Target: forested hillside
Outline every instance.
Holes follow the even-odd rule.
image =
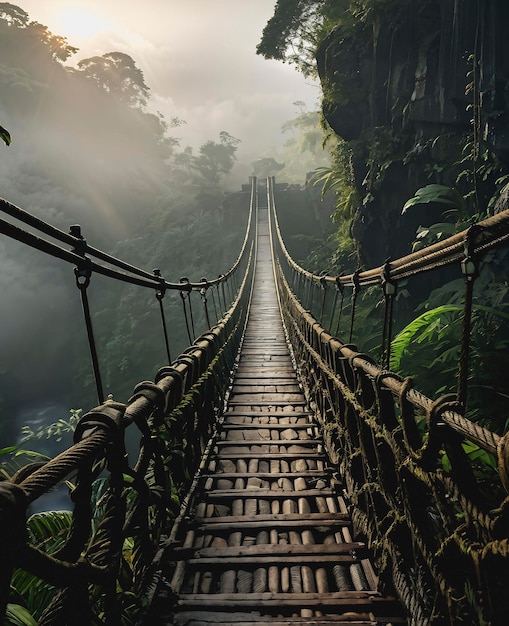
[[[133,58],[117,51],[79,61],[74,68],[65,63],[78,52],[69,42],[32,20],[21,7],[0,2],[0,123],[12,136],[11,146],[1,145],[0,162],[1,196],[65,231],[78,222],[88,243],[150,271],[157,266],[168,280],[178,281],[182,275],[194,280],[224,272],[237,257],[247,217],[247,203],[240,205],[228,200],[222,180],[234,165],[238,140],[225,131],[195,150],[183,145],[173,135],[185,120],[167,120],[146,110],[151,92]],[[72,268],[3,237],[0,247],[2,305],[1,309],[0,412],[10,418],[0,423],[2,442],[10,445],[18,435],[20,422],[40,421],[45,409],[50,422],[68,414],[69,409],[92,407],[95,397],[79,297]],[[107,393],[126,399],[137,381],[148,377],[165,362],[157,302],[153,294],[93,276],[89,293]],[[178,316],[170,306],[170,330],[176,354],[188,344],[179,300]]]

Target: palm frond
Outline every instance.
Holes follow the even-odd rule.
[[[11,603],[7,605],[5,620],[5,626],[37,626],[37,622],[28,610],[24,607],[20,605]]]
[[[458,305],[443,305],[425,312],[410,322],[394,339],[391,345],[391,353],[390,366],[391,370],[398,371],[400,367],[402,358],[409,347],[423,331],[440,320],[440,317],[447,313],[462,312],[462,307]]]

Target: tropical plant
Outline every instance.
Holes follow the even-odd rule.
[[[445,185],[435,184],[431,184],[417,190],[414,196],[405,203],[402,210],[402,214],[405,214],[409,208],[419,205],[433,203],[441,204],[460,211],[466,210],[464,197],[455,189]]]
[[[8,147],[11,143],[12,139],[10,134],[4,127],[0,126],[0,140],[1,138]]]
[[[23,436],[22,442],[23,444],[30,441],[54,438],[58,442],[62,441],[62,438],[65,433],[73,433],[80,418],[81,417],[82,409],[70,409],[70,417],[66,419],[61,418],[55,422],[48,425],[41,425],[34,430],[30,426],[26,425],[23,426],[21,431]]]

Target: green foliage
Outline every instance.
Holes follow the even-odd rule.
[[[70,511],[50,511],[33,515],[27,520],[28,537],[30,542],[37,548],[49,554],[55,553],[64,543],[71,527],[72,515]],[[52,586],[23,570],[19,569],[14,572],[11,582],[11,595],[17,602],[22,604],[23,609],[22,613],[28,620],[30,615],[37,623],[44,611],[48,607],[54,596],[55,590]]]
[[[416,235],[416,239],[412,246],[412,253],[427,246],[454,235],[457,231],[456,225],[449,222],[438,222],[440,223],[435,223],[428,227],[419,226]]]
[[[388,20],[396,27],[408,9],[409,0],[278,0],[272,17],[264,28],[261,40],[257,47],[257,53],[268,59],[275,59],[292,63],[306,76],[316,74],[314,54],[319,43],[332,28],[340,28],[345,38],[353,33],[382,19]]]
[[[501,434],[509,428],[509,420],[499,418],[505,414],[509,390],[506,378],[503,374],[509,342],[509,288],[505,268],[509,251],[499,250],[488,254],[480,268],[480,274],[475,283],[470,350],[470,370],[467,407],[469,418]],[[390,368],[402,375],[410,375],[414,378],[416,387],[432,398],[444,393],[455,392],[463,311],[464,279],[457,278],[432,291],[425,302],[418,307],[421,312],[398,333],[392,343]]]
[[[81,60],[78,64],[78,68],[89,79],[96,83],[100,88],[126,102],[131,106],[143,108],[147,102],[149,89],[145,83],[142,71],[137,67],[135,62],[129,55],[119,52],[111,52],[100,56],[96,56]]]
[[[258,159],[252,163],[253,167],[253,175],[260,178],[264,178],[272,176],[276,176],[286,165],[277,162],[273,157],[263,157]]]
[[[344,269],[349,262],[354,252],[353,244],[350,233],[350,224],[360,204],[359,196],[354,180],[352,157],[352,150],[348,143],[339,138],[334,142],[330,151],[331,155],[332,165],[327,167],[319,167],[314,170],[310,180],[311,184],[321,188],[321,200],[326,200],[328,196],[334,196],[334,204],[331,216],[332,222],[336,224],[336,230],[330,239],[330,243],[336,244],[328,264],[329,266]]]
[[[5,625],[14,626],[37,626],[37,622],[26,608],[18,604],[8,603],[5,618]]]
[[[319,15],[318,10],[322,0],[278,0],[273,16],[264,28],[261,40],[257,47],[257,53],[268,59],[275,59],[283,61],[288,61],[297,65],[300,71],[306,75],[315,73],[313,54],[315,43],[313,26]]]
[[[337,223],[344,219],[349,220],[355,212],[359,204],[359,198],[355,187],[353,166],[352,159],[352,151],[348,143],[338,138],[331,150],[332,166],[328,168],[326,167],[317,168],[312,179],[313,184],[322,185],[322,196],[326,195],[328,191],[333,191],[337,198],[335,210],[332,216],[333,221]]]
[[[329,150],[324,147],[324,132],[319,111],[307,111],[305,105],[301,100],[293,103],[297,111],[295,117],[283,124],[282,131],[287,138],[278,155],[280,161],[284,163],[284,167],[278,175],[278,181],[285,181],[291,183],[306,180],[309,173],[317,167],[330,165],[331,160]]]
[[[35,49],[30,45],[29,53],[34,54],[39,51],[45,52],[52,61],[63,62],[76,53],[78,49],[68,43],[66,38],[53,34],[46,26],[34,21],[30,21],[28,13],[21,8],[11,3],[0,3],[0,23],[11,30],[11,35],[15,33],[20,39],[24,39],[27,42],[37,42]],[[5,29],[2,28],[4,36],[6,33]]]
[[[435,184],[431,184],[417,190],[414,196],[405,203],[402,210],[403,215],[413,206],[431,203],[438,203],[459,210],[465,210],[465,202],[463,197],[457,190],[444,185]]]
[[[0,19],[5,20],[8,25],[11,26],[21,28],[26,28],[29,23],[29,14],[21,8],[13,4],[5,2],[1,2],[0,5]]]
[[[236,160],[236,151],[240,140],[234,137],[225,131],[220,132],[219,143],[211,140],[204,143],[200,148],[199,155],[190,161],[190,167],[194,170],[207,182],[217,184],[221,175],[226,174],[231,170]]]
[[[48,456],[36,451],[23,449],[21,445],[8,446],[0,449],[0,480],[10,480],[13,475],[21,468],[29,463],[41,463],[50,460]]]
[[[25,425],[22,427],[23,443],[35,440],[48,439],[54,438],[58,442],[62,441],[64,433],[73,434],[80,417],[81,417],[82,409],[71,409],[69,419],[60,419],[56,422],[48,425],[43,425],[34,430],[29,426]]]
[[[449,331],[451,325],[457,321],[457,315],[461,312],[462,308],[456,305],[443,305],[422,313],[396,335],[392,343],[390,369],[397,372],[401,370],[401,364],[404,357],[408,355],[410,357],[411,352],[415,349],[415,344],[422,344],[426,342],[432,343],[435,340],[441,341]],[[449,315],[455,312],[455,316]]]
[[[10,134],[4,127],[0,126],[0,139],[8,146],[10,145],[12,140]]]

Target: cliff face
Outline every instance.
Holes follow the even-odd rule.
[[[353,150],[355,181],[362,202],[352,226],[352,233],[359,245],[362,263],[374,266],[387,258],[407,253],[417,226],[439,221],[444,206],[425,205],[402,218],[400,209],[419,187],[434,183],[456,186],[457,175],[464,169],[478,167],[481,159],[491,154],[498,164],[497,178],[501,167],[509,163],[509,40],[506,29],[509,19],[509,2],[505,0],[424,0],[417,2],[393,0],[369,20],[347,27],[339,25],[321,42],[317,55],[317,66],[324,90],[323,113],[333,130],[349,143]],[[479,205],[486,204],[493,191],[488,175],[480,193]],[[477,152],[477,162],[473,166],[465,156],[469,150]],[[468,193],[468,175],[459,186],[461,193]]]

